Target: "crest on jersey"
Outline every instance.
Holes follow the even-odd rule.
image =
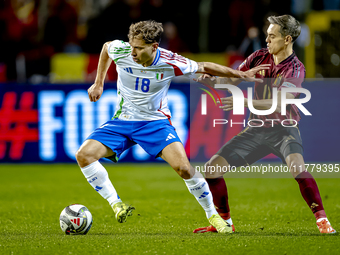
[[[277,76],[274,81],[273,85],[274,87],[278,87],[280,85],[282,78],[281,74],[277,74]]]
[[[156,73],[156,79],[159,81],[163,79],[164,77],[164,70],[157,70]]]

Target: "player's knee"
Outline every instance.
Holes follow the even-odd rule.
[[[190,179],[192,176],[190,169],[190,164],[189,166],[185,164],[181,164],[175,167],[175,171],[179,174],[181,178],[186,179]]]
[[[213,174],[210,170],[212,166],[211,161],[207,161],[209,162],[206,162],[204,166],[205,172],[205,177],[209,179],[214,178]]]
[[[218,178],[222,176],[223,176],[224,172],[222,169],[224,169],[215,161],[209,160],[209,161],[205,163],[204,167],[205,171],[205,178],[209,179],[213,179]]]
[[[292,163],[289,170],[290,170],[290,172],[293,176],[294,178],[302,172],[302,170],[300,169],[298,164],[294,163]]]
[[[76,157],[76,159],[79,164],[83,162],[85,158],[85,154],[84,150],[80,148],[81,149],[78,149],[75,155]]]
[[[96,161],[93,156],[94,155],[91,155],[90,151],[85,148],[81,147],[76,153],[76,159],[79,165],[82,167],[86,166]]]
[[[296,153],[289,155],[286,159],[286,161],[290,171],[293,176],[294,177],[295,177],[305,170],[304,162],[303,158],[301,154]]]

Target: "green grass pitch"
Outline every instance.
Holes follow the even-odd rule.
[[[230,235],[220,235],[215,233],[193,234],[193,228],[208,225],[204,213],[195,199],[188,191],[184,183],[167,164],[105,164],[111,179],[123,201],[133,204],[137,209],[124,225],[117,223],[110,206],[87,182],[76,164],[26,165],[14,165],[0,164],[0,254],[310,254],[340,254],[340,240],[338,234],[325,236],[319,233],[313,216],[300,194],[297,183],[291,178],[231,178],[227,180],[232,217],[237,233]],[[86,236],[66,236],[59,227],[59,215],[63,208],[71,203],[79,203],[88,207],[94,218],[92,229]],[[336,230],[340,232],[340,198],[339,189],[340,179],[316,178],[328,217]]]

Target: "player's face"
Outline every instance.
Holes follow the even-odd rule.
[[[279,31],[280,31],[280,26],[276,24],[270,24],[270,25],[267,30],[267,39],[266,37],[267,46],[269,53],[275,55],[285,49],[285,44],[286,46],[287,42],[283,36]]]
[[[129,42],[131,46],[131,54],[135,62],[144,66],[148,66],[152,64],[154,56],[154,52],[157,50],[158,44],[158,43],[147,44],[143,39],[133,38],[129,40]]]

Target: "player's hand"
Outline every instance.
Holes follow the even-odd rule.
[[[222,106],[219,106],[220,109],[223,109],[223,111],[229,111],[233,109],[233,98],[232,96],[230,97],[221,98],[222,103],[221,101]]]
[[[233,96],[231,96],[229,97],[221,98],[222,103],[221,101],[222,106],[219,106],[220,109],[223,109],[223,111],[229,111],[233,109]],[[247,105],[247,98],[245,98],[244,101],[244,105]]]
[[[254,82],[258,82],[262,83],[263,81],[262,79],[256,78],[255,77],[256,73],[263,70],[269,70],[271,66],[271,64],[264,64],[255,67],[247,71],[243,72],[242,79],[246,81]]]
[[[216,77],[209,74],[204,74],[200,76],[196,79],[192,79],[195,81],[203,84],[206,85],[213,87],[216,83]]]
[[[88,90],[88,92],[89,98],[91,102],[95,102],[98,101],[101,96],[103,92],[103,86],[97,84],[93,84]]]

